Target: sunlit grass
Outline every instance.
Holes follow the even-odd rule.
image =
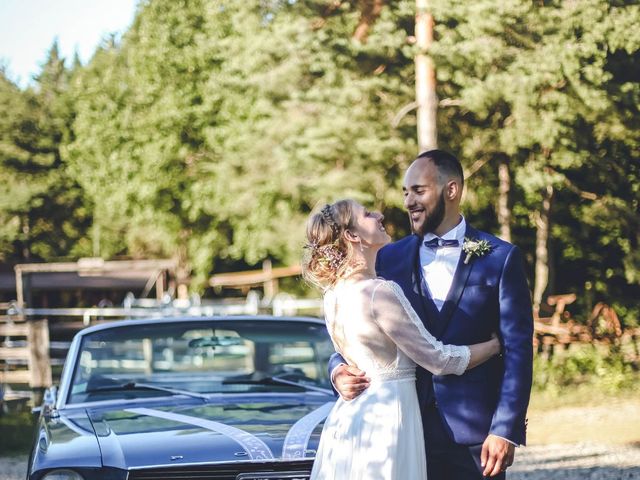
[[[589,345],[572,345],[570,349],[556,352],[550,360],[541,356],[536,357],[534,365],[534,383],[528,415],[529,421],[528,434],[529,444],[577,443],[592,442],[596,443],[619,444],[640,442],[640,404],[636,391],[640,383],[640,373],[636,364],[629,359],[628,351],[611,351],[608,347]]]

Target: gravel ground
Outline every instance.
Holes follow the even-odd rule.
[[[28,457],[8,457],[0,456],[0,480],[24,480],[26,476]]]
[[[640,479],[640,446],[620,445],[605,445],[589,443],[582,444],[532,446],[517,450],[515,463],[509,471],[508,480],[623,480]]]
[[[584,444],[532,446],[517,450],[516,461],[509,471],[508,480],[636,480],[640,480],[640,446],[621,445],[621,446],[586,443]],[[0,480],[24,480],[26,472],[26,457],[0,457]]]

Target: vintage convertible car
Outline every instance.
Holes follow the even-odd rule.
[[[29,463],[28,480],[150,479],[300,480],[308,478],[324,421],[335,400],[326,371],[327,361],[333,349],[323,322],[316,318],[250,317],[192,318],[119,321],[87,328],[76,335],[69,350],[59,386],[47,390]]]

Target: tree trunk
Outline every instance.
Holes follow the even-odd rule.
[[[416,0],[416,10],[415,33],[418,52],[415,58],[417,115],[417,126],[418,146],[420,152],[437,148],[437,131],[436,122],[437,104],[435,67],[432,60],[427,53],[433,41],[433,31],[434,23],[432,15],[428,12],[428,0]]]
[[[538,311],[545,291],[549,282],[549,251],[548,247],[551,219],[551,213],[554,191],[553,185],[548,185],[543,193],[543,199],[541,209],[535,212],[534,216],[536,227],[536,250],[535,277],[533,297],[533,302],[534,310]]]
[[[356,40],[362,43],[366,42],[367,37],[372,25],[373,25],[380,15],[384,4],[384,0],[361,0],[359,6],[361,13],[360,21],[354,32],[353,37]]]
[[[30,259],[30,219],[28,213],[22,223],[22,227],[23,241],[22,254],[24,261],[28,262]]]
[[[500,227],[500,237],[507,242],[511,242],[511,212],[509,199],[509,195],[511,184],[511,179],[508,161],[507,159],[501,159],[499,165],[499,192],[497,214]]]
[[[191,267],[189,263],[187,243],[190,235],[189,230],[181,230],[178,235],[179,243],[175,253],[177,262],[176,273],[177,290],[176,295],[177,299],[182,300],[187,300],[189,297],[189,288]]]

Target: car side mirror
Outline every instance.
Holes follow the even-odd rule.
[[[44,393],[42,406],[33,408],[31,413],[41,413],[47,417],[57,417],[58,415],[55,405],[57,400],[57,386],[53,386],[46,389]]]

